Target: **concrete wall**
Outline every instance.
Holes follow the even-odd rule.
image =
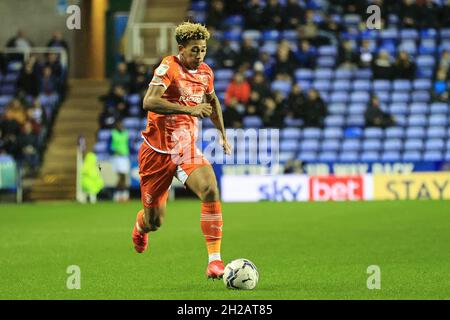
[[[18,29],[22,29],[30,40],[33,41],[35,46],[45,46],[51,37],[53,31],[58,30],[62,32],[69,46],[70,52],[71,75],[74,75],[77,64],[74,58],[75,57],[74,50],[76,42],[76,33],[82,32],[78,30],[68,30],[66,24],[67,14],[59,14],[57,8],[58,0],[0,0],[0,48],[4,48],[8,40],[16,34]],[[77,0],[67,0],[68,5],[75,4],[79,5],[81,1]],[[83,29],[83,21],[81,21],[81,26]]]

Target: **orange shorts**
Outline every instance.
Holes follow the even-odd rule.
[[[193,144],[191,151],[181,155],[176,155],[161,153],[153,150],[144,140],[138,154],[139,171],[140,179],[141,200],[144,207],[159,207],[166,203],[168,195],[168,191],[171,185],[174,176],[184,184],[191,173],[198,168],[210,164],[209,162]]]

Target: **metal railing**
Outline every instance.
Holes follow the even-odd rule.
[[[60,60],[61,64],[64,69],[67,69],[68,62],[68,58],[66,50],[62,48],[37,47],[33,47],[29,49],[6,48],[2,49],[3,52],[7,54],[22,54],[24,57],[24,61],[28,60],[32,54],[38,54],[55,53],[60,55]]]

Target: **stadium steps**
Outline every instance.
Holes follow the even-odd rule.
[[[177,25],[185,19],[185,15],[190,4],[190,0],[149,0],[147,3],[147,8],[145,13],[144,22],[151,23],[172,23]],[[144,43],[144,51],[150,63],[155,63],[164,56],[177,53],[168,51],[161,54],[157,54],[157,48],[159,37],[159,30],[152,29],[148,30],[142,30],[142,34],[145,40]],[[170,51],[170,46],[168,46],[168,47]]]
[[[96,135],[98,128],[98,119],[104,105],[99,101],[98,97],[108,90],[109,84],[107,81],[88,80],[82,80],[74,79],[70,81],[70,93],[61,107],[54,125],[52,136],[48,142],[48,146],[45,154],[43,164],[39,176],[32,182],[30,192],[25,195],[26,200],[36,201],[55,200],[74,200],[76,195],[76,153],[78,136],[83,135],[86,139],[86,145],[89,151],[94,146],[96,139]]]

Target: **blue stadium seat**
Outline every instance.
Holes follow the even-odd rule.
[[[278,41],[280,38],[280,32],[276,30],[266,30],[268,31],[263,31],[262,35],[262,39],[265,41]]]
[[[377,93],[376,91],[376,96],[377,96],[380,102],[386,104],[390,102],[390,95],[389,91],[378,91]]]
[[[353,90],[358,91],[370,91],[371,89],[371,85],[372,85],[370,80],[362,79],[358,79],[360,80],[355,80],[353,83]]]
[[[411,126],[426,126],[427,124],[427,117],[423,115],[410,115],[408,119],[408,125]]]
[[[337,79],[333,82],[332,87],[332,89],[335,91],[349,91],[351,88],[351,83],[350,81],[345,79],[346,80],[339,79],[338,81]]]
[[[444,126],[432,126],[434,127],[429,127],[427,130],[427,137],[430,138],[445,138],[447,137],[446,132],[446,130]]]
[[[419,34],[418,34],[417,30],[413,29],[402,29],[400,32],[400,37],[403,39],[407,39],[416,40],[419,38]]]
[[[108,153],[109,151],[109,147],[107,142],[105,141],[100,141],[95,144],[93,149],[95,153]]]
[[[448,119],[446,115],[447,114],[433,114],[429,117],[428,124],[430,126],[447,126],[448,124]]]
[[[322,137],[322,133],[321,129],[315,128],[305,128],[303,131],[303,138],[306,139],[319,139]]]
[[[425,144],[425,148],[427,151],[432,150],[444,150],[445,148],[445,143],[443,139],[438,139],[434,138],[436,139],[431,139],[427,140]]]
[[[234,41],[241,41],[242,37],[242,33],[241,29],[237,29],[233,28],[233,29],[226,31],[223,33],[223,37],[225,40]]]
[[[397,40],[399,37],[399,33],[397,29],[393,28],[387,28],[389,29],[385,29],[380,32],[380,39],[385,40]]]
[[[13,98],[13,96],[7,95],[1,95],[0,98],[0,106],[6,106]]]
[[[449,108],[448,104],[447,104],[443,102],[435,102],[431,104],[430,108],[431,114],[435,114],[439,113],[440,114],[444,114],[448,113]]]
[[[370,99],[370,95],[369,92],[363,91],[355,91],[351,93],[350,98],[351,102],[354,103],[368,103]]]
[[[243,118],[243,122],[244,128],[261,128],[263,125],[263,123],[260,117],[256,116],[247,116]]]
[[[323,56],[318,58],[316,63],[318,68],[327,68],[334,67],[336,63],[335,57],[327,56]]]
[[[326,91],[330,90],[331,86],[330,81],[328,80],[317,80],[313,82],[312,87],[316,89],[317,90],[322,91]]]
[[[335,104],[339,103],[343,103],[343,104],[347,103],[349,99],[349,95],[345,92],[337,91],[339,92],[333,92],[330,97],[330,103],[335,103]]]
[[[97,161],[106,161],[110,159],[111,155],[108,153],[96,153],[97,157]]]
[[[244,21],[243,16],[241,15],[232,15],[227,17],[226,17],[223,22],[224,26],[233,27],[233,26],[240,27],[241,27]]]
[[[380,159],[380,157],[379,152],[375,151],[369,151],[367,152],[363,152],[360,157],[360,160],[363,161],[372,162],[379,161]]]
[[[401,79],[397,80],[394,80],[393,83],[393,90],[398,91],[407,91],[411,90],[412,86],[410,81],[408,80]]]
[[[423,149],[424,145],[423,140],[414,138],[415,139],[408,139],[405,141],[404,148],[406,150],[415,150],[420,151]]]
[[[421,152],[417,151],[405,151],[402,156],[402,160],[405,161],[421,161],[422,159]]]
[[[126,129],[130,130],[131,129],[136,129],[140,128],[141,122],[139,118],[135,117],[129,117],[123,119],[123,125]]]
[[[286,40],[293,41],[297,41],[298,39],[298,32],[295,30],[283,30],[281,34],[281,38]]]
[[[337,151],[339,148],[339,140],[337,139],[325,139],[321,144],[321,150],[324,151]]]
[[[415,79],[413,82],[413,86],[414,90],[429,90],[431,87],[431,80],[427,79]]]
[[[399,161],[401,160],[401,156],[399,151],[387,151],[382,153],[381,158],[382,161]]]
[[[325,123],[326,127],[343,127],[345,123],[345,120],[343,115],[330,115],[325,118]]]
[[[261,32],[257,30],[246,30],[242,32],[242,37],[243,39],[247,39],[248,38],[254,40],[252,41],[257,41],[261,40],[262,36]]]
[[[333,70],[331,69],[319,68],[321,69],[316,69],[314,72],[314,78],[317,79],[332,79],[333,75]]]
[[[355,79],[371,79],[372,77],[372,73],[371,69],[358,69],[357,71],[356,69],[355,76],[354,74]]]
[[[133,117],[137,117],[140,116],[141,111],[141,107],[137,105],[131,105],[128,111],[128,114]]]
[[[323,137],[326,139],[339,139],[343,138],[343,130],[340,128],[336,128],[328,127],[323,130]]]
[[[395,151],[402,150],[403,148],[403,144],[401,139],[386,139],[383,144],[383,149],[386,151]]]
[[[336,161],[337,157],[337,153],[335,152],[330,151],[326,151],[319,154],[319,156],[318,160],[321,161],[328,162],[332,162]]]
[[[283,93],[284,95],[288,95],[290,93],[291,89],[291,85],[290,81],[280,80],[276,80],[271,83],[271,90],[274,91],[279,91]]]
[[[317,160],[317,153],[315,152],[302,152],[298,154],[297,159],[303,161],[307,162],[309,161],[313,161]]]
[[[111,131],[107,129],[101,129],[100,131],[99,129],[97,136],[99,141],[107,141],[110,137],[111,135]]]
[[[434,55],[437,49],[436,43],[434,39],[422,39],[421,43],[419,47],[419,54],[421,55],[425,55],[429,54]]]
[[[369,127],[364,130],[364,137],[368,139],[380,139],[382,138],[384,134],[382,129],[381,128],[373,127]]]
[[[400,51],[404,51],[410,55],[411,56],[416,54],[417,53],[417,49],[416,42],[413,40],[403,40],[398,47],[399,52]]]
[[[339,154],[339,161],[348,162],[355,162],[359,160],[359,154],[356,152],[344,152]]]
[[[346,107],[346,105],[341,103],[333,103],[328,106],[328,110],[330,114],[339,115],[343,115],[347,112]]]
[[[353,70],[347,69],[336,69],[334,75],[335,79],[340,80],[344,80],[344,79],[348,80],[352,78],[354,73]]]
[[[231,80],[234,74],[234,71],[231,69],[217,69],[215,72],[215,78],[218,82],[219,80],[222,81]]]
[[[312,82],[307,80],[299,80],[295,83],[300,86],[300,88],[304,91],[306,91],[312,88]]]
[[[444,29],[440,29],[440,37],[443,39],[450,39],[450,28],[442,28]]]
[[[447,151],[445,155],[445,161],[450,161],[450,151]]]
[[[281,141],[280,146],[280,151],[283,152],[293,151],[296,152],[299,145],[299,140],[285,139]]]
[[[348,126],[357,127],[363,127],[365,124],[365,119],[363,115],[349,115],[346,120],[347,121],[346,125]]]
[[[415,102],[424,102],[428,103],[430,100],[430,93],[427,91],[413,91],[411,95],[411,100]]]
[[[408,107],[406,103],[391,103],[389,107],[389,112],[396,115],[400,114],[404,114],[408,113]]]
[[[284,120],[284,125],[287,127],[299,127],[303,125],[303,119],[299,119],[290,117],[285,117]]]
[[[363,145],[362,145],[364,152],[367,151],[377,151],[381,150],[381,141],[378,139],[368,139],[363,141]]]
[[[428,104],[424,103],[416,102],[418,103],[411,103],[409,108],[411,114],[427,114],[429,111]]]
[[[279,157],[279,162],[283,164],[290,160],[295,159],[295,152],[280,152]]]
[[[202,126],[204,129],[209,128],[213,128],[215,127],[214,124],[210,118],[203,118],[201,122]]]
[[[416,61],[418,69],[427,68],[433,68],[435,64],[435,60],[434,56],[430,55],[421,55],[417,57]]]
[[[141,101],[139,94],[130,94],[132,95],[128,95],[126,99],[127,99],[127,102],[131,105],[138,105],[142,102]]]
[[[359,151],[361,148],[361,141],[358,139],[345,139],[342,144],[341,147],[341,151],[344,152],[348,152]]]
[[[443,160],[444,156],[442,151],[438,151],[435,150],[431,151],[426,151],[423,156],[423,160],[426,161],[439,161]]]
[[[207,1],[192,1],[190,6],[190,10],[197,11],[204,11],[206,10],[208,6]]]
[[[222,81],[218,79],[215,83],[214,86],[215,90],[218,91],[226,91],[227,88],[229,84],[229,82],[228,80]]]
[[[301,130],[297,128],[285,128],[281,130],[281,138],[284,139],[300,139],[301,137]]]
[[[335,46],[329,45],[326,45],[318,47],[318,54],[321,56],[336,56],[337,54],[337,50]]]
[[[402,103],[407,103],[410,101],[410,97],[408,92],[397,92],[393,91],[391,95],[391,101],[394,103],[399,103],[404,102]]]
[[[312,80],[312,79],[314,75],[313,71],[311,69],[307,69],[301,68],[295,70],[295,77],[297,81],[302,80]]]
[[[379,79],[380,80],[374,80],[373,83],[373,88],[375,92],[376,94],[377,92],[378,91],[386,91],[391,90],[391,81],[387,80],[383,80]]]
[[[413,138],[421,139],[425,138],[425,129],[422,127],[410,127],[406,129],[406,138],[410,139]]]
[[[389,127],[391,128],[386,128],[385,133],[385,139],[392,138],[402,139],[405,135],[404,129],[401,127]]]
[[[436,30],[437,29],[428,28],[427,29],[423,29],[420,31],[420,35],[421,39],[436,39],[436,38],[438,34]]]

